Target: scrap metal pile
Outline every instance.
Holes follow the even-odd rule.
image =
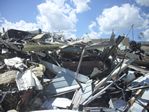
[[[41,30],[34,32],[28,32],[11,29],[4,33],[0,38],[0,87],[0,112],[12,111],[27,112],[25,111],[40,112],[60,112],[64,111],[69,112],[76,112],[80,111],[89,112],[148,112],[149,110],[149,61],[148,46],[134,41],[127,41],[126,36],[118,36],[116,39],[113,34],[110,39],[97,39],[75,40],[71,39],[67,40],[61,35],[50,33],[42,33]]]

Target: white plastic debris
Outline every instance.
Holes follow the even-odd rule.
[[[27,90],[33,88],[34,86],[36,90],[42,90],[43,88],[40,82],[33,72],[29,69],[30,70],[26,70],[26,71],[22,73],[23,72],[18,72],[16,78],[16,80],[17,86],[20,91],[23,90]]]
[[[56,98],[53,103],[52,106],[55,107],[67,108],[68,107],[71,105],[71,100],[70,100],[66,98]],[[64,102],[65,102],[65,103],[64,104]]]
[[[8,52],[8,49],[2,49],[1,53],[4,54]]]
[[[67,108],[68,107],[71,105],[71,100],[70,100],[66,98],[57,98],[53,99],[47,100],[43,103],[42,108],[49,109],[63,108]]]
[[[8,66],[18,68],[22,68],[27,66],[23,63],[23,59],[22,59],[18,57],[13,57],[15,58],[8,59],[4,59],[4,63]]]
[[[134,80],[136,77],[134,73],[134,71],[128,71],[128,73],[126,77],[122,79],[124,80],[124,81],[128,83]]]
[[[14,110],[9,110],[6,112],[19,112],[17,111],[13,109]]]

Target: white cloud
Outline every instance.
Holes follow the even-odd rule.
[[[97,23],[94,21],[92,21],[90,25],[89,24],[88,28],[90,32],[86,34],[83,35],[84,39],[85,38],[95,39],[100,37],[100,33],[95,31],[94,29],[97,27]]]
[[[145,18],[149,18],[149,13],[146,13],[142,12],[142,14]]]
[[[95,29],[97,25],[98,24],[94,21],[93,20],[89,26],[88,25],[89,33],[83,34],[82,38],[91,39],[96,39],[100,37],[100,33],[98,33],[93,29]]]
[[[88,3],[91,1],[89,0],[72,0],[74,3],[76,7],[76,12],[79,13],[89,10],[90,8],[88,5]]]
[[[2,28],[5,28],[5,30],[10,29],[17,29],[27,31],[37,30],[38,29],[38,25],[36,23],[32,23],[26,22],[22,20],[19,21],[15,23],[10,22],[5,19],[3,19],[3,22],[0,28],[1,33],[2,32]]]
[[[100,38],[100,34],[96,32],[91,32],[89,33],[88,34],[89,38],[94,39]]]
[[[42,3],[39,5],[38,4],[39,15],[37,17],[37,21],[39,25],[40,25],[43,30],[48,31],[56,31],[60,30],[64,31],[66,30],[73,31],[75,30],[75,26],[77,21],[76,15],[72,8],[67,4],[66,5],[65,0],[59,0],[57,1],[53,0],[47,0],[46,2]],[[60,1],[61,2],[57,2],[59,1]]]
[[[69,4],[67,0],[47,0],[44,2],[37,6],[39,11],[39,15],[37,16],[37,20],[38,24],[42,27],[43,30],[48,31],[53,31],[57,30],[68,31],[72,32],[76,31],[76,24],[78,19],[77,18],[77,13],[81,13],[88,10],[89,9],[88,2],[89,4],[90,0],[72,0],[72,5]]]
[[[0,18],[0,23],[2,23],[3,22]]]
[[[41,28],[43,31],[47,31],[51,32],[60,31],[65,32],[63,33],[69,36],[74,37],[75,37],[74,33],[76,32],[76,24],[78,20],[77,15],[79,13],[81,13],[90,9],[88,5],[88,2],[89,4],[90,0],[70,0],[72,1],[66,0],[44,0],[46,1],[42,3],[37,6],[37,8],[39,13],[36,17],[36,22],[34,23],[26,22],[23,20],[21,20],[15,23],[7,20],[5,18],[3,23],[0,19],[1,24],[2,23],[0,27],[2,30],[2,27],[4,27],[8,29],[13,28],[23,30],[33,30],[37,28]]]
[[[90,25],[88,27],[91,32],[93,32],[95,27],[97,26],[96,22],[94,21],[92,21]]]
[[[149,29],[144,30],[146,31],[141,32],[141,33],[143,37],[146,41],[149,41]]]
[[[143,18],[140,14],[140,10],[139,8],[134,6],[134,5],[127,4],[123,4],[123,5],[119,7],[120,6],[114,6],[111,8],[104,9],[101,15],[98,15],[100,16],[96,19],[97,21],[99,26],[99,30],[105,33],[110,32],[111,32],[113,28],[115,31],[119,31],[126,30],[128,31],[128,27],[129,29],[131,25],[134,24],[134,27],[139,29],[140,28],[144,28],[148,25],[148,21]]]
[[[145,6],[149,7],[149,0],[136,0],[137,3],[142,6]]]
[[[80,38],[87,39],[97,39],[101,38],[101,34],[102,33],[93,31],[82,35],[82,37]]]

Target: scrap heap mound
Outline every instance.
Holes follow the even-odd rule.
[[[128,40],[125,36],[118,36],[116,39],[113,34],[110,39],[81,39],[83,40],[64,39],[64,35],[53,33],[42,33],[41,30],[34,32],[29,32],[11,29],[0,36],[0,108],[0,112],[12,111],[27,112],[25,111],[40,112],[57,112],[61,111],[74,112],[82,111],[87,112],[126,112],[130,111],[137,112],[145,112],[149,111],[149,90],[148,92],[149,84],[149,44],[146,44]]]

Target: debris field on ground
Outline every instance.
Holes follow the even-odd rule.
[[[113,33],[109,39],[65,39],[63,35],[52,33],[45,33],[40,30],[36,32],[33,32],[11,29],[0,35],[0,100],[0,112],[28,112],[26,111],[34,112],[84,112],[148,112],[149,110],[149,60],[149,43],[130,41],[127,37],[119,35],[117,38]]]

